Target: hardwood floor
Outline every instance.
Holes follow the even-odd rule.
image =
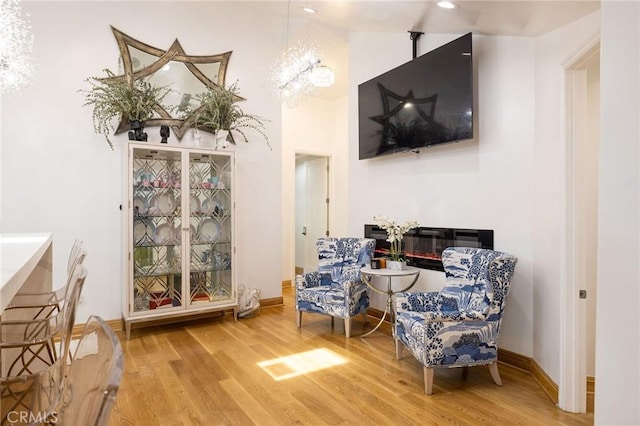
[[[566,413],[556,408],[527,372],[500,364],[503,386],[495,386],[487,367],[470,368],[465,375],[462,369],[436,370],[433,396],[424,395],[422,366],[405,349],[403,360],[396,360],[390,328],[384,326],[369,338],[361,339],[359,335],[374,327],[375,318],[366,325],[359,316],[353,323],[351,339],[345,338],[343,321],[336,320],[332,331],[330,317],[303,313],[303,326],[299,331],[295,325],[295,310],[290,291],[284,289],[285,306],[265,308],[256,316],[234,322],[230,315],[215,318],[135,330],[129,342],[119,333],[125,354],[125,373],[108,425],[288,425],[292,424],[305,425],[418,425],[571,425],[593,424],[593,413],[580,415]]]

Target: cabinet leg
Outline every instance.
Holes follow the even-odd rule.
[[[130,339],[131,329],[131,322],[125,320],[125,330],[126,340],[128,340]]]

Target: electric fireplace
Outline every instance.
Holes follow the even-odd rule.
[[[442,263],[442,252],[448,247],[468,247],[488,249],[494,249],[494,241],[493,230],[442,228],[418,227],[404,234],[402,246],[402,251],[408,265],[424,269],[444,271]],[[387,240],[387,231],[375,225],[366,224],[364,230],[365,238],[371,238],[376,240],[375,257],[382,257],[389,254],[390,244]]]

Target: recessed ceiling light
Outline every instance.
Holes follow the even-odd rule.
[[[439,1],[437,4],[439,7],[447,9],[453,9],[457,7],[457,5],[449,1]]]
[[[316,12],[318,11],[312,8],[307,6],[302,8],[304,12],[312,14],[318,13]]]

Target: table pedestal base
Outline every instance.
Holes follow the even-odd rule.
[[[420,273],[420,269],[411,267],[402,270],[380,269],[372,269],[368,267],[361,268],[362,279],[370,289],[380,294],[385,294],[387,298],[385,309],[381,319],[377,325],[371,330],[360,337],[363,338],[368,337],[379,328],[388,314],[389,314],[392,330],[392,335],[395,339],[395,330],[394,325],[395,317],[393,307],[393,295],[396,293],[407,291],[416,283]],[[412,276],[413,278],[410,284],[401,290],[395,291],[392,288],[392,277],[403,277],[405,276]],[[382,290],[375,287],[371,282],[372,276],[387,277],[387,286],[386,290]]]

